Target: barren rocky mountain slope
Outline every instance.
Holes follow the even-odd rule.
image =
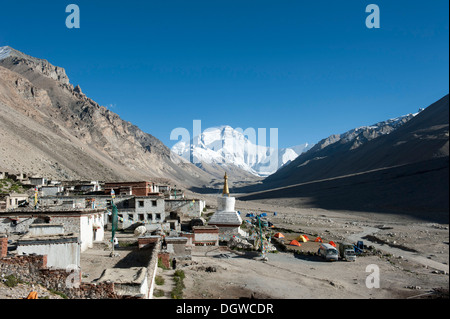
[[[383,135],[368,141],[357,148],[352,148],[353,142],[349,142],[337,140],[323,148],[315,147],[265,180],[263,184],[251,194],[244,195],[241,200],[262,200],[268,203],[282,202],[297,207],[318,207],[335,210],[374,211],[412,215],[418,218],[448,223],[449,203],[448,199],[449,183],[449,143],[449,99],[447,95],[389,134]]]
[[[337,134],[323,140],[317,144],[309,151],[303,154],[268,178],[264,182],[268,189],[277,186],[285,186],[310,181],[356,173],[387,167],[424,161],[440,157],[445,157],[449,155],[448,133],[449,129],[449,99],[448,94],[415,116],[403,117],[393,125],[382,125],[378,127],[365,127],[342,134]]]
[[[0,167],[7,170],[32,174],[39,174],[58,179],[142,180],[148,178],[167,178],[180,185],[201,187],[223,177],[223,172],[213,168],[208,173],[185,161],[173,161],[174,156],[166,146],[153,136],[142,131],[134,125],[121,119],[118,115],[105,108],[83,94],[79,86],[75,87],[70,83],[64,69],[52,65],[47,61],[31,57],[8,47],[3,47],[0,64]]]

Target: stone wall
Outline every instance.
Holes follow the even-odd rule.
[[[166,267],[169,268],[170,268],[170,254],[167,252],[161,252],[158,254],[158,258],[161,259],[162,264]]]
[[[0,235],[0,258],[6,257],[7,256],[8,242],[8,238],[5,236]]]
[[[109,282],[94,284],[81,282],[81,272],[70,271],[46,268],[47,256],[16,256],[13,257],[0,258],[0,274],[6,276],[13,275],[17,278],[30,283],[40,284],[48,289],[52,289],[64,294],[70,299],[130,299],[126,296],[120,296],[115,293],[114,284]]]
[[[41,282],[35,279],[40,279],[40,270],[47,267],[47,256],[16,256],[14,257],[5,257],[0,260],[0,270],[1,274],[5,276],[12,275],[24,281],[31,282],[35,282],[39,283]]]
[[[160,240],[160,236],[146,236],[142,237],[139,237],[138,240],[138,245],[139,249],[148,248],[150,248],[157,244]]]

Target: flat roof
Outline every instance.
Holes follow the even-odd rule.
[[[6,217],[4,218],[10,217],[31,216],[35,215],[39,216],[43,215],[47,216],[62,215],[71,215],[69,214],[78,215],[82,215],[95,214],[104,213],[107,209],[60,209],[62,208],[54,209],[32,209],[28,208],[26,209],[17,209],[1,212],[0,210],[0,217]]]
[[[141,199],[142,198],[159,198],[164,199],[164,195],[163,195],[159,193],[151,193],[147,196],[134,196],[133,194],[133,197]]]
[[[4,196],[15,197],[31,197],[27,194],[11,193],[7,194]]]
[[[214,225],[206,225],[204,226],[193,226],[193,229],[203,229],[207,230],[214,229],[218,229],[218,227]]]
[[[203,199],[193,198],[190,199],[184,198],[175,199],[171,198],[173,199],[166,199],[166,201],[189,201],[187,202],[191,201],[190,202],[194,200],[195,201],[204,201]]]
[[[67,233],[69,234],[61,234],[41,236],[32,235],[34,236],[28,235],[29,234],[23,236],[17,240],[17,245],[21,246],[30,245],[36,245],[53,243],[57,244],[66,243],[77,243],[78,241],[78,236],[72,233]]]
[[[166,242],[185,242],[189,239],[186,237],[165,237]]]
[[[53,195],[41,196],[38,198],[43,199],[57,199],[55,198],[62,199],[86,199],[98,197],[99,198],[111,198],[111,195],[107,194],[93,194],[91,195],[70,195],[66,196],[60,195]],[[132,197],[135,195],[126,195],[116,194],[115,197],[117,198],[121,198]]]
[[[149,183],[154,183],[156,182],[144,181],[132,181],[128,182],[105,182],[105,185],[111,185],[128,184],[132,184]]]
[[[109,281],[114,283],[127,284],[141,284],[144,280],[147,274],[145,267],[132,267],[128,268],[121,268],[105,269],[101,276],[98,280],[98,282],[104,282]]]

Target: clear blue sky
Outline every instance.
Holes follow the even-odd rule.
[[[186,1],[162,0],[95,1],[91,0],[25,1],[2,1],[0,8],[0,46],[7,45],[33,56],[47,59],[53,64],[65,68],[72,84],[79,84],[86,95],[171,146],[170,133],[176,127],[186,127],[191,133],[193,120],[201,119],[203,129],[226,124],[234,127],[279,128],[279,147],[285,147],[307,142],[314,143],[330,135],[412,112],[429,105],[449,92],[449,35],[449,0],[418,1],[392,0],[251,1],[241,0]],[[368,29],[365,24],[367,4],[376,3],[381,10],[381,29]],[[81,29],[66,29],[66,6],[71,3],[79,5],[81,12]]]

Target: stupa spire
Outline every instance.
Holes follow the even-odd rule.
[[[226,173],[225,172],[224,181],[223,196],[225,196],[225,195],[229,197],[230,193],[229,192],[228,181],[228,177]]]

